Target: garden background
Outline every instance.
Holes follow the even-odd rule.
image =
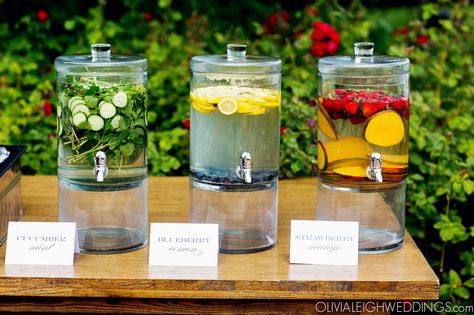
[[[388,54],[408,57],[411,61],[410,159],[407,191],[407,227],[441,280],[441,300],[450,300],[458,304],[471,305],[474,285],[474,214],[474,69],[473,65],[474,41],[474,8],[468,1],[412,2],[397,2],[397,7],[387,7],[384,1],[319,1],[241,1],[237,4],[228,0],[198,1],[145,0],[97,1],[46,1],[0,1],[0,144],[27,144],[28,150],[22,161],[24,174],[56,174],[56,104],[54,58],[60,55],[88,52],[91,43],[110,42],[114,53],[146,55],[149,61],[148,86],[150,95],[148,112],[149,132],[148,145],[150,175],[187,175],[189,152],[189,59],[194,55],[224,53],[228,42],[247,43],[249,53],[276,56],[282,59],[281,178],[315,175],[317,155],[316,95],[318,85],[316,64],[319,57],[335,54],[353,54],[353,42],[373,40],[376,54]]]

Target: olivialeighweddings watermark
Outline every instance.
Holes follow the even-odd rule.
[[[323,301],[315,303],[315,308],[317,312],[327,313],[350,312],[355,312],[359,313],[363,312],[368,313],[382,312],[399,313],[407,312],[408,313],[421,313],[434,312],[438,313],[443,312],[452,313],[474,313],[474,306],[453,305],[451,302],[444,302],[436,301],[438,302],[410,301],[388,301],[368,302],[354,301],[324,302]]]

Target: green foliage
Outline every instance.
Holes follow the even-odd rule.
[[[439,3],[427,3],[418,8],[368,11],[356,0],[345,8],[336,2],[317,1],[309,6],[290,13],[290,19],[279,25],[278,32],[268,32],[263,25],[276,6],[269,9],[255,1],[242,3],[237,15],[234,7],[216,9],[211,2],[191,1],[190,7],[178,7],[175,2],[163,0],[153,2],[124,0],[112,3],[101,0],[91,7],[71,1],[62,7],[49,7],[49,20],[39,23],[34,10],[0,21],[0,143],[27,143],[29,148],[23,159],[24,172],[30,174],[54,174],[56,170],[56,126],[55,109],[50,116],[47,102],[56,105],[54,58],[65,53],[85,53],[91,43],[109,42],[114,53],[147,55],[148,61],[148,146],[150,175],[187,175],[189,165],[189,132],[182,123],[189,116],[189,60],[193,55],[223,53],[227,42],[241,42],[249,45],[249,53],[277,56],[282,59],[282,110],[281,177],[315,175],[317,133],[315,126],[316,112],[315,107],[318,84],[316,63],[317,59],[310,54],[312,23],[317,20],[327,22],[339,32],[341,43],[338,54],[352,54],[354,41],[375,40],[377,54],[387,53],[411,58],[410,166],[407,190],[407,227],[439,276],[442,284],[440,288],[441,298],[460,304],[470,304],[474,282],[474,260],[472,211],[474,202],[474,106],[474,68],[473,64],[474,26],[473,9],[462,2],[444,0]],[[243,17],[246,22],[238,23],[231,16]],[[315,16],[309,13],[310,8],[320,12]],[[396,32],[402,26],[407,26],[406,32]]]
[[[449,14],[439,20],[439,15],[446,6],[430,3],[421,7],[421,20],[413,20],[408,27],[411,31],[406,37],[402,36],[389,47],[389,52],[393,54],[404,55],[411,59],[412,110],[410,120],[410,167],[407,191],[407,225],[410,231],[419,241],[418,243],[434,268],[438,270],[443,283],[440,288],[440,297],[459,303],[472,303],[469,299],[472,292],[474,272],[473,240],[472,207],[474,200],[473,192],[474,162],[474,110],[472,103],[474,96],[474,75],[472,54],[474,49],[474,14],[473,9],[459,3],[454,4],[448,9]],[[430,37],[427,43],[419,45],[419,38],[422,34]]]

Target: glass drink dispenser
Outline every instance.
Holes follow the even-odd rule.
[[[109,253],[133,250],[146,245],[148,237],[147,178],[147,131],[146,124],[147,90],[146,86],[147,68],[147,58],[135,56],[111,55],[111,46],[107,44],[94,44],[91,55],[67,55],[58,57],[55,62],[55,67],[58,73],[57,87],[58,99],[58,137],[59,221],[76,222],[80,248],[82,252],[97,253]]]
[[[192,74],[190,100],[191,105],[190,182],[190,221],[196,223],[219,223],[220,251],[224,253],[244,253],[262,251],[270,248],[275,244],[277,236],[277,192],[279,168],[280,102],[281,61],[275,58],[260,56],[246,56],[246,45],[229,44],[227,48],[227,55],[218,55],[196,56],[191,59],[191,68]]]
[[[321,58],[318,64],[320,83],[318,101],[318,171],[317,220],[359,221],[359,236],[359,251],[363,253],[378,253],[394,250],[402,246],[404,234],[405,195],[408,161],[409,79],[409,60],[405,58],[373,55],[374,44],[365,43],[355,43],[355,56],[337,56]]]

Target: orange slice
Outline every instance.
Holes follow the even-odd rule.
[[[365,140],[357,137],[346,137],[339,139],[331,140],[325,143],[318,141],[318,169],[323,170],[329,167],[336,168],[356,166],[364,166],[368,165],[369,146]]]
[[[371,144],[384,147],[396,145],[402,141],[405,134],[403,121],[399,114],[395,111],[391,110],[385,110],[374,115],[369,118],[366,123],[364,131],[364,138]]]
[[[323,170],[326,169],[328,162],[327,154],[323,144],[321,141],[318,141],[317,147],[318,149],[318,161],[317,159],[318,168],[319,170]]]
[[[337,139],[338,135],[337,130],[332,120],[329,116],[326,111],[322,106],[318,106],[318,114],[317,118],[318,124],[318,129],[328,137],[331,139]]]
[[[367,177],[366,176],[366,167],[360,166],[347,166],[343,167],[340,167],[333,170],[334,172],[345,177],[352,178],[358,178],[358,179]]]

